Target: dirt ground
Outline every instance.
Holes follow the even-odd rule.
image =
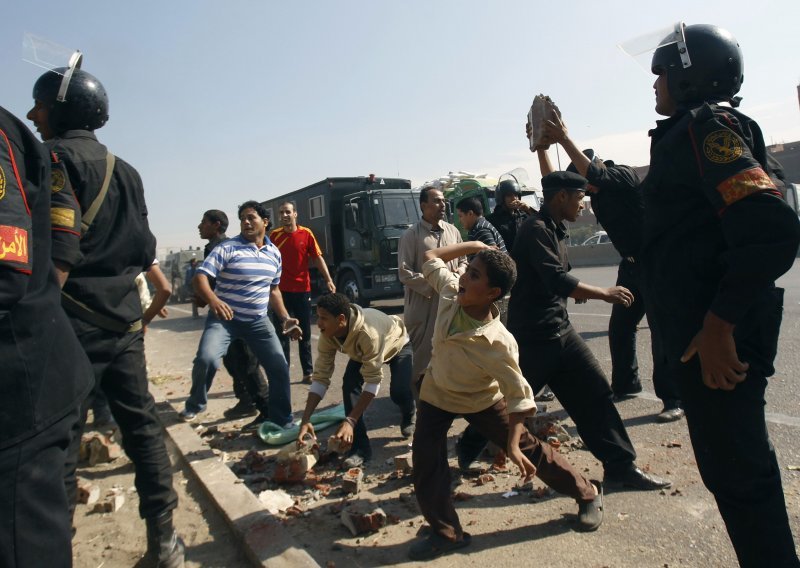
[[[471,548],[433,562],[435,566],[535,565],[556,567],[681,566],[723,567],[735,565],[735,557],[716,506],[700,481],[684,421],[662,425],[652,419],[661,403],[646,395],[617,405],[638,451],[637,463],[644,469],[673,479],[672,489],[658,492],[622,492],[605,494],[605,522],[597,533],[575,533],[577,505],[571,499],[550,493],[537,478],[532,489],[518,490],[516,473],[509,469],[491,470],[491,456],[485,464],[492,477],[480,485],[477,479],[457,476],[454,456],[450,462],[459,515],[466,530],[474,536]],[[366,414],[375,455],[365,467],[362,489],[357,495],[345,495],[341,490],[342,471],[333,460],[316,465],[313,479],[306,484],[279,485],[273,481],[277,448],[268,446],[255,436],[239,431],[248,419],[228,422],[221,413],[234,403],[229,376],[221,369],[211,390],[208,410],[199,417],[197,433],[257,496],[264,490],[285,490],[297,505],[276,515],[294,538],[322,567],[408,565],[407,550],[424,524],[408,476],[396,474],[393,458],[410,450],[410,441],[400,437],[398,409],[388,399],[388,388],[383,389]],[[156,400],[167,400],[179,411],[189,391],[191,362],[205,320],[191,318],[188,306],[173,306],[171,318],[153,324],[147,335],[148,366]],[[115,514],[90,514],[79,504],[75,545],[76,567],[134,566],[144,549],[144,523],[138,519],[136,493],[126,493],[125,507]],[[199,487],[180,470],[174,479],[181,501],[176,518],[177,527],[188,543],[188,566],[246,566],[218,515],[208,507]],[[380,506],[389,520],[382,530],[353,537],[340,520],[342,508],[366,513]],[[590,453],[580,448],[574,426],[566,419],[562,423],[574,439],[560,447],[574,466],[591,479],[602,479],[602,467]],[[82,472],[108,485],[132,486],[132,468],[125,457],[111,464]],[[784,468],[787,503],[793,524],[797,528],[800,505],[800,474]],[[295,348],[292,353],[292,400],[296,416],[304,407],[307,387],[301,384]],[[321,408],[341,403],[340,379],[347,359],[339,354],[333,384]],[[602,351],[606,337],[590,331],[585,336],[592,348]],[[774,426],[777,440],[793,439],[791,427]],[[458,420],[451,431],[450,448],[466,422]],[[558,417],[559,404],[547,402],[548,410]],[[322,442],[336,430],[332,428],[317,434]],[[793,448],[783,458],[797,461]],[[610,366],[607,356],[599,356],[602,366]]]

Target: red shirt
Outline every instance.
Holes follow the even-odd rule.
[[[322,252],[313,234],[310,229],[298,225],[294,232],[288,232],[283,227],[273,230],[270,234],[270,238],[280,251],[282,259],[282,273],[279,288],[282,292],[310,292],[309,259],[322,256]]]

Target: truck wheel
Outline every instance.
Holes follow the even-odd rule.
[[[369,300],[365,299],[359,287],[357,278],[352,271],[346,271],[339,280],[339,284],[336,290],[347,296],[351,303],[355,303],[363,307],[369,307]]]

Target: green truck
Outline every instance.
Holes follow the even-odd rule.
[[[403,288],[398,278],[397,248],[400,238],[404,231],[420,219],[419,192],[412,190],[410,180],[398,178],[384,178],[371,174],[363,177],[330,177],[294,191],[263,201],[274,227],[279,227],[278,211],[281,204],[288,201],[293,203],[298,214],[297,224],[309,228],[316,236],[338,291],[347,295],[351,301],[365,307],[373,301],[403,297]],[[312,266],[312,297],[326,289],[321,278]]]

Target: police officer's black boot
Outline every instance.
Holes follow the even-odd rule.
[[[178,536],[174,529],[172,519],[172,512],[168,511],[158,517],[146,519],[147,531],[147,552],[145,557],[151,561],[153,566],[160,568],[183,568],[185,548],[183,540]]]

